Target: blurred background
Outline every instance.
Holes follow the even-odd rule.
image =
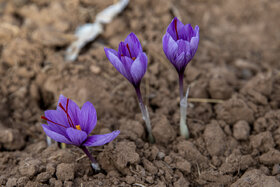
[[[23,175],[15,170],[7,168],[29,157],[36,153],[41,154],[42,150],[46,149],[45,136],[41,128],[40,117],[46,109],[55,109],[58,96],[63,94],[77,102],[80,106],[86,101],[92,102],[96,108],[99,120],[96,132],[104,133],[116,129],[120,129],[122,124],[129,125],[131,121],[141,121],[140,113],[134,91],[130,84],[115,69],[106,58],[103,47],[117,49],[119,42],[124,40],[130,32],[134,32],[138,37],[148,57],[148,70],[142,82],[142,89],[151,114],[151,119],[161,119],[158,115],[166,117],[177,133],[179,94],[177,75],[175,70],[166,58],[162,50],[162,38],[171,20],[176,16],[185,24],[200,25],[200,41],[197,53],[185,72],[185,86],[191,85],[190,98],[196,98],[217,99],[217,103],[193,103],[188,114],[192,131],[192,138],[197,140],[203,131],[204,125],[215,119],[224,120],[229,126],[239,120],[240,115],[229,110],[233,104],[224,106],[218,103],[236,98],[241,99],[246,102],[253,113],[240,118],[248,121],[251,126],[256,120],[271,110],[277,110],[280,106],[280,52],[280,0],[166,0],[131,0],[125,9],[109,23],[103,25],[104,30],[95,40],[87,44],[81,51],[75,61],[71,62],[64,59],[67,47],[76,40],[75,32],[76,28],[86,23],[93,23],[98,13],[118,1],[110,0],[0,0],[0,162],[0,175],[6,171],[5,177],[12,176],[19,177]],[[259,131],[252,127],[251,133],[256,135]],[[6,181],[2,177],[0,184],[5,185]],[[188,178],[197,179],[197,175]],[[222,107],[217,110],[216,104]],[[229,132],[227,136],[233,136]],[[124,134],[123,139],[128,138]],[[279,146],[280,140],[275,146]],[[165,184],[173,184],[172,181]]]

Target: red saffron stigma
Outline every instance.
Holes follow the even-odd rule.
[[[62,125],[51,120],[50,120],[44,116],[41,116],[41,119],[43,119],[57,125],[61,126],[65,128],[68,128],[66,126]]]
[[[74,128],[75,128],[74,124],[68,112],[68,107],[69,99],[67,99],[67,103],[66,106],[67,110],[63,107],[61,103],[59,103],[59,107],[66,113],[68,121],[71,127],[72,126]]]
[[[175,29],[177,40],[179,39],[177,28],[177,19],[174,20],[175,28]]]
[[[132,58],[132,57],[129,46],[130,45],[126,44],[128,50],[131,58]]]

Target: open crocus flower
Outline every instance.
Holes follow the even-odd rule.
[[[128,80],[135,86],[133,87],[139,86],[140,82],[146,71],[147,67],[147,57],[145,53],[143,51],[140,43],[138,39],[134,33],[130,33],[127,37],[124,42],[120,42],[118,50],[118,52],[112,49],[106,48],[104,48],[106,56],[115,68]]]
[[[49,110],[45,111],[45,116],[40,117],[47,121],[47,125],[45,124],[41,124],[47,136],[58,142],[75,145],[83,149],[84,152],[90,157],[86,146],[101,146],[113,140],[117,137],[120,132],[117,130],[107,134],[101,135],[95,135],[89,136],[89,135],[96,125],[97,120],[96,111],[94,107],[90,102],[86,102],[80,110],[77,104],[68,98],[61,95],[58,102],[57,109],[55,110]],[[92,158],[90,158],[93,162],[97,162]]]
[[[163,50],[165,54],[168,59],[174,66],[178,72],[179,73],[184,72],[185,69],[187,65],[194,56],[197,50],[199,41],[199,28],[197,25],[194,30],[190,24],[185,25],[181,22],[175,17],[169,25],[166,33],[163,37],[162,42],[163,46]]]

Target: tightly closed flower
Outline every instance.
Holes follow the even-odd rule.
[[[115,68],[128,80],[136,87],[140,84],[141,80],[145,73],[147,68],[147,57],[145,53],[143,51],[140,43],[138,39],[134,33],[130,33],[125,40],[125,41],[120,43],[119,45],[118,52],[112,49],[106,48],[104,48],[106,56]]]
[[[199,41],[199,28],[197,25],[194,30],[190,24],[185,25],[182,23],[175,17],[170,24],[167,29],[167,31],[162,40],[164,53],[168,59],[174,66],[178,72],[179,73],[184,72],[185,69],[187,65],[194,56],[197,50]]]
[[[105,144],[111,141],[117,137],[120,131],[114,131],[110,133],[102,135],[96,135],[88,136],[94,128],[96,124],[97,120],[96,111],[94,107],[90,102],[86,102],[80,110],[77,104],[68,98],[61,95],[58,102],[57,109],[55,110],[49,110],[45,111],[45,115],[40,118],[47,120],[48,125],[42,123],[42,126],[47,136],[58,142],[74,145],[79,147],[92,146],[100,146]]]

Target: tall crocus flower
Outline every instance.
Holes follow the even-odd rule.
[[[111,63],[135,88],[143,118],[146,124],[147,131],[148,131],[150,143],[154,141],[151,131],[151,128],[149,116],[147,108],[144,104],[141,93],[140,88],[140,84],[143,77],[147,69],[147,62],[148,60],[146,55],[143,51],[140,43],[138,39],[134,33],[130,33],[127,37],[124,42],[120,42],[119,46],[118,51],[113,50],[115,49],[104,48],[105,53],[107,57]]]
[[[181,118],[180,119],[180,131],[182,136],[188,138],[189,134],[188,129],[186,123],[186,117],[187,99],[188,98],[184,97],[183,84],[184,72],[187,65],[191,60],[194,56],[197,50],[199,41],[199,27],[197,26],[193,29],[190,24],[184,25],[180,20],[175,17],[169,25],[165,34],[162,39],[163,49],[164,52],[169,61],[173,64],[178,73],[179,79],[180,103]]]
[[[68,98],[61,95],[58,102],[57,109],[55,110],[49,110],[45,111],[45,116],[40,117],[48,122],[46,124],[42,124],[43,129],[47,136],[58,142],[74,145],[82,149],[92,162],[92,167],[96,170],[100,170],[99,166],[95,159],[91,155],[86,147],[97,146],[101,146],[113,140],[117,137],[120,132],[117,130],[107,134],[101,135],[89,135],[95,127],[97,120],[96,111],[93,105],[89,102],[84,103],[81,109],[79,108],[77,104]]]

